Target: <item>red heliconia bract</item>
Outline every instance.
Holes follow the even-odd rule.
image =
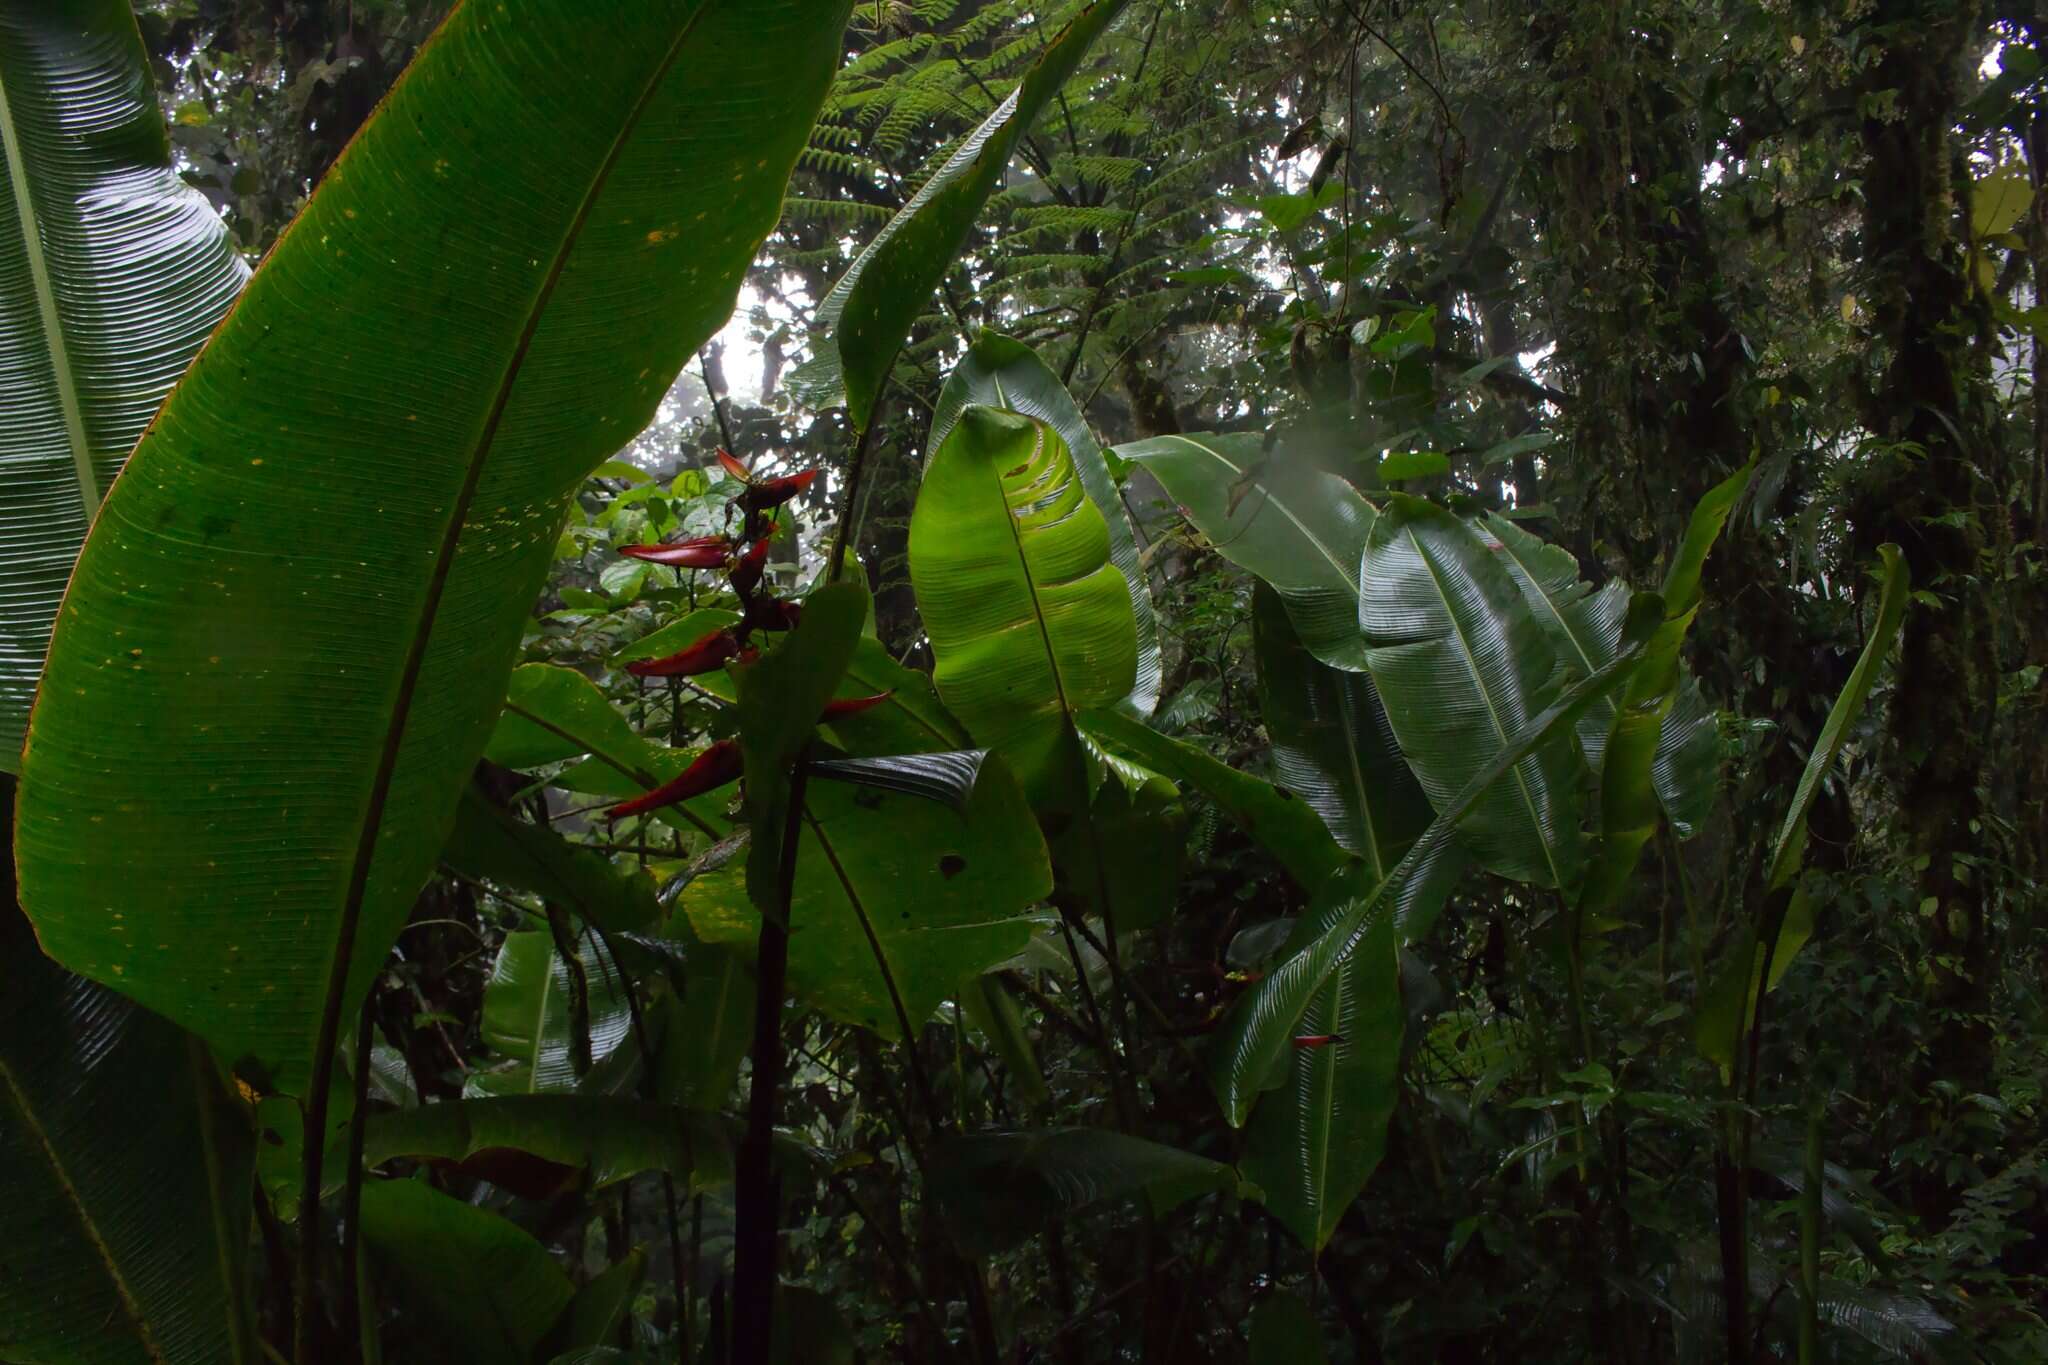
[[[607,819],[612,821],[658,809],[708,792],[736,780],[742,774],[743,762],[738,742],[727,738],[705,749],[684,772],[650,792],[612,807],[607,813]]]
[[[1331,1034],[1295,1036],[1291,1041],[1295,1049],[1310,1050],[1334,1044],[1340,1044],[1346,1041],[1342,1034],[1333,1033]]]
[[[737,558],[729,574],[730,584],[736,594],[744,599],[749,596],[762,579],[771,546],[772,526],[768,531]]]
[[[756,512],[778,507],[794,498],[815,481],[821,471],[814,468],[795,474],[783,476],[750,485],[740,498],[741,505],[747,511]]]
[[[717,452],[717,459],[722,468],[730,477],[744,483],[751,483],[750,470],[729,452],[720,447]]]
[[[635,677],[684,677],[704,673],[722,667],[740,653],[740,643],[730,630],[717,630],[705,635],[677,653],[662,658],[631,661],[625,665],[626,671]]]
[[[801,617],[801,608],[799,603],[768,597],[750,599],[746,604],[744,623],[749,628],[771,631],[784,631],[793,629]]]
[[[732,543],[722,536],[709,536],[671,544],[622,546],[620,553],[626,556],[671,567],[686,568],[718,568],[724,566],[732,551]]]
[[[827,721],[864,712],[885,702],[893,696],[893,690],[867,696],[829,700],[822,714],[822,718]]]

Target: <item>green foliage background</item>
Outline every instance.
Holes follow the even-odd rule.
[[[1128,523],[1158,642],[1156,713],[1037,720],[1043,745],[971,785],[974,819],[1037,807],[1052,857],[1005,845],[1000,889],[882,856],[944,842],[956,817],[913,796],[834,786],[798,842],[800,917],[829,902],[974,926],[974,942],[887,926],[876,955],[919,966],[907,1041],[848,921],[792,949],[779,1134],[781,1277],[814,1342],[781,1345],[786,1358],[1132,1360],[1585,1360],[2037,1360],[2048,1348],[2043,979],[2048,718],[2048,403],[2039,290],[2048,261],[2042,21],[2017,3],[1132,0],[1011,150],[990,198],[916,313],[863,435],[802,374],[832,341],[817,313],[836,280],[1085,7],[1076,0],[856,0],[838,71],[743,298],[764,382],[736,399],[713,341],[638,440],[577,490],[463,823],[369,989],[367,1048],[346,1038],[335,1093],[405,1130],[437,1106],[556,1096],[545,1140],[369,1143],[443,1192],[372,1180],[357,1319],[388,1358],[680,1359],[730,1307],[735,1210],[726,1168],[752,1073],[754,911],[729,792],[614,825],[596,807],[642,791],[739,726],[723,674],[663,683],[622,671],[732,620],[717,576],[654,568],[618,548],[729,526],[722,446],[763,474],[828,469],[783,515],[767,576],[786,595],[820,583],[849,474],[862,470],[852,544],[873,608],[839,693],[893,698],[820,733],[858,757],[1004,745],[948,691],[957,630],[918,615],[913,518],[925,470],[951,475],[933,426],[981,328],[1020,342],[1071,397]],[[1222,1121],[1208,1059],[1307,931],[1361,909],[1368,888],[1327,876],[1348,852],[1384,871],[1490,756],[1431,741],[1431,723],[1511,692],[1501,743],[1599,663],[1552,673],[1557,639],[1532,612],[1454,688],[1465,616],[1501,621],[1533,591],[1617,649],[1629,590],[1672,589],[1696,505],[1753,464],[1679,628],[1687,676],[1644,700],[1684,719],[1695,806],[1656,768],[1665,819],[1612,901],[1586,896],[1522,827],[1546,824],[1573,859],[1609,856],[1594,720],[1515,769],[1544,793],[1481,808],[1493,830],[1400,910],[1358,921],[1378,957],[1322,989],[1299,1031],[1346,1038],[1256,1078],[1247,1128]],[[255,264],[446,11],[421,0],[155,0],[137,7],[178,166]],[[248,1270],[257,1332],[287,1342],[297,1106],[277,1097],[254,1109],[260,1196]],[[1151,873],[1093,891],[1066,878],[1112,861],[1043,823],[1048,791]],[[1300,1190],[1284,1136],[1323,1113],[1376,1116]],[[1327,574],[1261,510],[1294,508],[1288,524],[1373,527],[1368,555]],[[1440,560],[1490,606],[1446,605],[1419,654],[1402,608]],[[1360,839],[1372,789],[1344,758],[1394,755],[1395,837]],[[28,1000],[97,992],[35,957],[23,930],[6,938]],[[189,1050],[134,1011],[116,1065]],[[1785,813],[1810,799],[1796,890],[1775,875]],[[477,1345],[492,1297],[520,1286],[513,1346]],[[682,1150],[641,1123],[660,1102],[703,1112]],[[1132,672],[1109,612],[1113,678],[1071,709],[1115,706]],[[229,1103],[203,1064],[168,1104],[208,1114]],[[866,828],[867,866],[830,858],[835,832]],[[1567,552],[1540,584],[1521,532]],[[1262,785],[1306,796],[1343,848]],[[1830,711],[1853,682],[1870,700],[1831,735]],[[1756,994],[1758,935],[1786,945]],[[1129,925],[1103,922],[1101,901],[1153,907]],[[919,888],[901,910],[864,887]],[[347,1127],[328,1143],[337,1197]]]

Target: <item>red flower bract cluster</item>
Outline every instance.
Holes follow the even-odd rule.
[[[745,486],[734,504],[744,515],[739,537],[702,536],[672,544],[624,547],[623,555],[676,568],[704,569],[723,568],[740,603],[741,620],[734,626],[708,633],[672,655],[629,662],[625,671],[636,677],[679,678],[693,676],[752,658],[758,652],[748,643],[752,632],[792,630],[800,616],[800,604],[780,599],[761,589],[776,523],[766,513],[796,497],[819,476],[817,468],[766,480],[755,480],[745,465],[721,448],[717,457],[725,472]],[[725,739],[707,748],[685,772],[654,790],[611,808],[607,818],[614,820],[654,810],[700,795],[738,779],[743,768],[737,742]],[[851,713],[879,703],[889,694],[836,702],[827,708],[826,717]]]
[[[728,738],[709,746],[681,774],[640,797],[629,800],[611,808],[607,813],[607,820],[616,820],[658,809],[701,795],[738,779],[742,771],[742,755],[737,741]]]

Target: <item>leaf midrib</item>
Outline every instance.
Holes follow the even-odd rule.
[[[1484,703],[1500,744],[1505,748],[1509,738],[1466,635],[1464,627],[1451,603],[1434,561],[1429,556],[1410,525],[1402,528],[1443,607],[1450,629],[1478,694]],[[1564,882],[1551,847],[1551,841],[1543,827],[1540,815],[1518,763],[1509,768],[1542,849],[1554,883],[1563,887]]]
[[[325,1113],[325,1078],[331,1066],[363,902],[415,694],[463,530],[493,444],[528,355],[568,261],[611,175],[648,109],[710,4],[705,4],[685,21],[623,121],[551,259],[549,270],[533,302],[470,455],[461,488],[452,503],[394,697],[389,722],[361,824],[324,990],[313,1055],[314,1081],[308,1103]]]
[[[878,933],[853,882],[822,823],[806,805],[803,816],[847,899],[866,938],[882,979],[907,1047],[916,1036],[893,971]]]
[[[96,513],[101,498],[85,429],[77,379],[71,363],[47,255],[33,199],[21,138],[4,78],[0,74],[0,140],[15,199],[18,221],[40,320],[44,331],[52,375],[57,389],[82,509],[88,520]]]
[[[1058,708],[1070,726],[1073,709],[1069,702],[1064,678],[1039,596],[1037,583],[1029,562],[1008,491],[999,472],[993,484],[1001,507],[1001,517],[1016,553],[1020,573],[1029,594],[1033,621],[1042,644],[1052,677]],[[1044,447],[1050,428],[1036,419],[1031,420],[1035,443],[1034,456]],[[998,462],[990,461],[992,473]]]
[[[1559,625],[1561,631],[1576,651],[1585,670],[1589,673],[1597,667],[1574,629],[1571,620],[1558,605],[1553,594],[1547,589],[1532,563],[1526,560],[1505,537],[1496,537],[1504,552],[1522,572],[1533,591]]]
[[[1343,562],[1333,553],[1327,544],[1291,511],[1286,501],[1275,493],[1271,486],[1261,483],[1267,505],[1277,507],[1284,516],[1333,568],[1356,602],[1361,596],[1361,590],[1355,578],[1347,571]],[[1240,476],[1247,471],[1231,461],[1219,451],[1183,435],[1168,435],[1159,439],[1183,443],[1208,456]]]
[[[76,1215],[78,1223],[95,1250],[122,1305],[133,1324],[138,1338],[151,1360],[168,1365],[168,1358],[158,1342],[118,1263],[53,1144],[10,1065],[0,1060],[0,1082],[4,1082],[16,1111],[48,1162],[56,1181]]]
[[[568,967],[559,961],[559,954],[551,952],[545,966],[533,1027],[533,1038],[529,1064],[528,1093],[540,1093],[541,1062],[547,1030],[548,1005],[552,997],[555,975],[558,965],[566,974]]]
[[[1336,1050],[1342,1043],[1327,1046],[1317,1051],[1331,1055],[1311,1058],[1313,1084],[1319,1095],[1316,1112],[1319,1131],[1315,1145],[1315,1168],[1311,1196],[1316,1251],[1320,1251],[1327,1200],[1330,1135],[1336,1102]],[[1343,988],[1349,968],[1349,955],[1337,963],[1327,987],[1331,1004],[1329,1031],[1336,1033],[1342,1026]]]

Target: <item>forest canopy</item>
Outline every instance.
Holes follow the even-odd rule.
[[[2004,0],[1442,0],[0,0],[0,778],[11,835],[0,937],[0,1359],[15,1365],[714,1362],[2032,1362],[2047,1358],[2048,694],[2047,20]]]

